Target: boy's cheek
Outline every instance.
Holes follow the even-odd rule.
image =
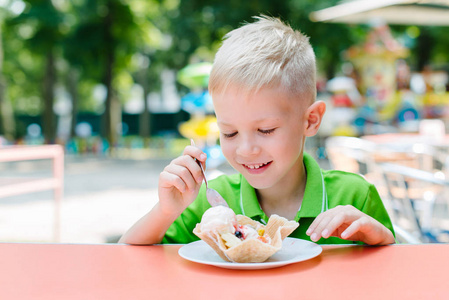
[[[221,149],[223,153],[224,156],[228,159],[229,157],[232,152],[232,147],[229,142],[224,139],[220,139],[220,143]]]

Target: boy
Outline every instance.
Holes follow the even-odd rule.
[[[351,243],[355,241],[373,245],[382,245],[395,243],[391,221],[374,186],[358,175],[339,171],[322,171],[314,159],[303,152],[305,138],[317,134],[325,109],[325,103],[316,100],[315,69],[315,56],[307,37],[285,25],[278,19],[262,16],[255,21],[230,32],[216,55],[209,83],[209,91],[212,96],[220,132],[220,141],[224,156],[239,173],[211,180],[209,185],[222,195],[236,214],[243,214],[261,222],[266,222],[271,214],[277,214],[291,220],[297,220],[301,225],[290,236],[314,241],[320,243]],[[206,156],[199,148],[187,146],[182,155],[171,162],[159,176],[159,202],[121,238],[120,242],[132,244],[188,243],[199,239],[192,233],[196,224],[200,222],[202,215],[209,207],[200,169],[194,158],[205,164]]]

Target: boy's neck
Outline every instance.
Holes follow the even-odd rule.
[[[259,202],[262,209],[268,217],[273,214],[276,214],[291,220],[295,219],[297,213],[302,204],[307,178],[305,167],[301,164],[302,168],[299,170],[299,174],[296,176],[297,180],[287,181],[283,181],[282,186],[278,186],[271,188],[256,191]]]

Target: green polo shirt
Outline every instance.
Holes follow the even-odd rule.
[[[359,175],[335,170],[322,170],[314,159],[309,155],[304,153],[304,163],[307,174],[307,181],[302,204],[294,220],[301,224],[290,236],[311,241],[305,232],[316,217],[322,212],[339,205],[351,205],[368,215],[376,219],[394,233],[392,223],[375,187]],[[209,181],[210,187],[217,190],[226,200],[230,207],[237,214],[241,214],[263,223],[267,221],[268,217],[260,207],[255,190],[240,173],[231,175],[224,175]],[[165,234],[162,243],[188,243],[200,239],[193,232],[194,227],[200,222],[203,214],[210,206],[206,198],[205,186],[203,185],[196,200],[178,217]],[[350,244],[354,242],[331,237],[327,239],[322,238],[317,242],[320,244]]]

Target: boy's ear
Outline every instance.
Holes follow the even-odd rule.
[[[324,102],[322,101],[317,101],[310,105],[309,107],[306,111],[306,112],[305,116],[306,120],[305,136],[314,136],[317,132],[320,126],[323,117],[326,110],[326,106]]]

